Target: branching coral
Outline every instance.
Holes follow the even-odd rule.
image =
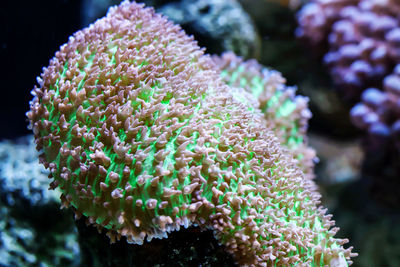
[[[362,102],[356,105],[351,112],[352,119],[355,125],[362,129],[367,130],[369,134],[379,138],[373,138],[373,140],[378,140],[386,142],[392,140],[400,152],[400,69],[400,65],[397,65],[393,74],[389,75],[384,79],[383,84],[384,91],[381,91],[375,88],[370,88],[364,91],[362,95]],[[378,146],[383,143],[377,143]]]
[[[112,240],[126,235],[128,242],[140,244],[146,239],[166,237],[168,232],[193,224],[213,229],[216,237],[241,265],[277,266],[300,265],[345,265],[354,254],[341,246],[348,241],[333,238],[337,230],[326,211],[318,206],[320,196],[310,188],[310,180],[306,179],[291,155],[267,127],[264,116],[253,105],[258,101],[248,93],[246,97],[237,94],[220,79],[214,64],[180,28],[143,6],[126,1],[110,10],[108,15],[87,28],[74,34],[51,61],[39,80],[39,87],[33,90],[34,96],[28,116],[36,138],[37,148],[43,151],[41,161],[53,176],[52,188],[59,187],[63,193],[62,200],[65,206],[73,205],[78,215],[84,214],[92,225],[107,229]],[[244,88],[237,91],[245,93]]]
[[[361,95],[362,103],[356,105],[351,111],[352,121],[358,127],[368,131],[368,135],[364,142],[366,151],[374,153],[375,157],[386,160],[378,160],[374,163],[380,165],[385,161],[390,166],[392,161],[396,167],[400,149],[396,149],[399,145],[399,126],[398,95],[397,90],[400,81],[398,77],[400,56],[400,2],[393,0],[314,0],[301,10],[298,17],[300,26],[297,32],[298,36],[307,40],[315,46],[321,46],[326,40],[329,50],[324,57],[324,61],[328,66],[334,81],[345,98],[355,102]],[[379,166],[375,169],[384,169]]]
[[[400,2],[393,0],[378,1],[374,0],[315,0],[303,7],[299,14],[299,27],[297,35],[315,45],[319,45],[328,40],[329,52],[325,55],[324,60],[328,67],[335,82],[346,97],[351,98],[357,97],[363,89],[373,86],[379,86],[382,79],[391,72],[394,66],[400,59]]]

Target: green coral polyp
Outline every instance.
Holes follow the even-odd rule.
[[[268,86],[264,76],[243,76],[248,70],[242,67],[238,73],[227,70],[222,72],[235,88],[227,86],[219,76],[218,67],[181,29],[153,11],[137,4],[124,1],[120,6],[112,8],[105,18],[74,34],[51,61],[39,80],[39,87],[33,90],[34,97],[28,116],[36,138],[37,149],[44,151],[39,160],[51,171],[52,179],[51,188],[61,188],[63,206],[73,205],[77,215],[84,214],[89,223],[107,230],[112,242],[124,235],[130,243],[141,244],[146,239],[167,237],[168,232],[194,224],[201,227],[213,229],[216,237],[235,258],[238,264],[245,266],[312,266],[341,264],[345,266],[353,254],[342,246],[347,241],[334,238],[335,229],[330,229],[334,224],[324,210],[317,207],[319,196],[316,192],[312,180],[306,178],[300,168],[309,171],[291,156],[287,149],[295,148],[295,155],[311,158],[297,148],[303,145],[307,115],[296,115],[301,105],[287,94]],[[233,84],[238,79],[240,88]]]

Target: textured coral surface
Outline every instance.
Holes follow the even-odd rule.
[[[110,10],[107,16],[72,36],[51,61],[39,80],[39,87],[33,90],[35,97],[31,103],[31,111],[27,114],[34,132],[38,149],[43,150],[41,161],[53,176],[52,188],[59,187],[63,193],[62,200],[65,206],[73,205],[78,215],[84,214],[90,223],[108,229],[111,238],[126,236],[129,242],[140,244],[146,239],[166,237],[168,232],[193,224],[213,229],[216,237],[241,265],[321,265],[344,266],[353,254],[341,246],[347,241],[333,238],[337,230],[324,209],[318,206],[320,196],[311,187],[311,180],[306,179],[290,153],[267,127],[264,116],[256,106],[257,99],[241,87],[233,90],[222,81],[212,62],[180,28],[143,6],[126,1]]]
[[[295,159],[299,161],[298,165],[304,172],[308,178],[312,179],[314,175],[313,168],[315,159],[315,151],[311,148],[307,146],[307,138],[306,134],[308,125],[308,120],[311,116],[311,113],[307,106],[308,98],[295,94],[296,88],[287,86],[286,81],[279,72],[265,68],[259,64],[254,60],[245,61],[241,58],[236,56],[232,53],[225,53],[220,57],[214,55],[213,60],[221,72],[222,79],[232,88],[243,88],[247,92],[251,94],[250,99],[254,98],[258,100],[253,106],[259,109],[264,114],[266,126],[271,129],[280,140],[281,144],[293,152]]]

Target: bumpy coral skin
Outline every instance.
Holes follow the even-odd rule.
[[[388,142],[392,141],[392,143],[396,144],[398,150],[400,151],[400,76],[400,65],[397,65],[393,74],[387,76],[383,82],[383,91],[378,90],[377,88],[370,88],[364,91],[362,95],[362,102],[353,107],[351,113],[351,117],[355,125],[362,129],[367,131],[372,136],[379,137],[372,139]]]
[[[386,0],[382,1],[372,0],[315,0],[305,6],[299,13],[299,28],[297,32],[299,37],[307,40],[314,45],[319,45],[327,40],[329,49],[323,60],[329,68],[333,78],[339,89],[343,91],[345,98],[356,98],[366,87],[378,86],[383,78],[392,71],[393,67],[400,59],[400,3],[395,0]]]
[[[258,101],[252,105],[264,114],[266,126],[271,129],[280,140],[282,145],[292,151],[296,160],[298,160],[298,164],[308,178],[312,179],[314,175],[313,169],[316,158],[315,150],[307,146],[307,138],[306,134],[309,120],[311,113],[307,106],[308,98],[295,94],[296,89],[285,84],[286,81],[279,72],[265,68],[254,60],[245,61],[231,52],[227,52],[220,56],[213,56],[213,60],[217,67],[221,72],[222,79],[232,88],[243,88],[247,92],[251,94],[250,99],[256,98]]]
[[[168,232],[192,224],[213,229],[216,237],[233,254],[240,265],[278,266],[335,265],[345,265],[353,254],[341,245],[347,241],[333,238],[338,228],[329,229],[335,224],[318,204],[319,195],[309,189],[309,183],[286,150],[282,149],[278,139],[266,128],[264,116],[250,105],[258,100],[247,102],[231,93],[230,88],[221,81],[211,61],[181,29],[143,6],[125,1],[118,7],[110,9],[108,15],[87,28],[74,34],[51,61],[39,80],[39,87],[33,90],[35,97],[31,103],[31,111],[27,114],[36,138],[37,148],[43,150],[41,161],[51,172],[54,179],[51,187],[59,187],[63,193],[62,200],[65,206],[72,205],[78,214],[83,213],[90,223],[109,230],[110,238],[125,236],[129,242],[141,244],[145,238],[166,237]]]

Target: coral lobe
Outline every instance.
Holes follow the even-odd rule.
[[[38,149],[42,149],[41,161],[51,172],[53,178],[52,187],[59,187],[63,193],[62,200],[65,206],[73,205],[78,215],[86,215],[89,223],[108,230],[112,240],[125,235],[129,242],[140,244],[146,239],[166,237],[168,232],[194,224],[213,229],[216,237],[241,265],[323,265],[346,264],[354,254],[341,246],[348,241],[333,237],[337,230],[324,209],[318,207],[320,197],[286,148],[282,147],[281,142],[267,126],[265,116],[255,106],[258,100],[247,93],[247,100],[238,96],[221,80],[213,62],[181,29],[153,11],[138,4],[125,1],[120,6],[112,8],[105,18],[74,34],[51,61],[39,81],[39,87],[33,90],[35,97],[31,103],[31,111],[27,114],[34,132]]]

